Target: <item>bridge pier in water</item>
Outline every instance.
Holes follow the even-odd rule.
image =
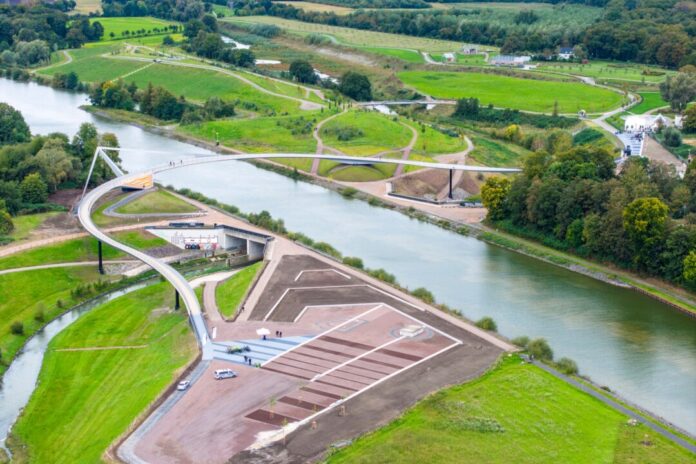
[[[98,270],[99,274],[104,275],[103,258],[102,241],[98,239]]]

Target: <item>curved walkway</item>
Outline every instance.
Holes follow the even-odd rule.
[[[400,164],[423,167],[484,172],[520,172],[517,168],[489,168],[477,166],[454,165],[395,159],[379,159],[342,156],[333,156],[310,154],[284,154],[249,154],[233,156],[227,155],[204,156],[185,159],[159,166],[143,172],[129,173],[106,182],[95,188],[84,196],[78,207],[78,218],[87,232],[99,240],[132,256],[150,266],[171,283],[182,298],[186,307],[199,344],[202,351],[202,359],[207,360],[212,359],[213,353],[210,337],[204,321],[199,301],[189,282],[175,269],[161,260],[116,240],[101,230],[92,220],[91,211],[99,199],[113,189],[120,187],[144,175],[159,173],[182,168],[204,164],[254,159],[292,158],[297,159],[309,158],[339,161],[361,161],[400,165]],[[98,147],[94,155],[97,156],[102,147]]]

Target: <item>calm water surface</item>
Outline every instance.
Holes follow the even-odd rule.
[[[500,333],[510,337],[522,335],[547,337],[557,357],[567,356],[577,361],[582,372],[637,404],[696,434],[696,320],[632,291],[615,287],[517,254],[410,219],[399,213],[371,207],[366,202],[347,200],[333,192],[314,185],[298,182],[244,163],[232,162],[194,167],[186,172],[169,172],[158,178],[160,182],[193,189],[249,212],[268,210],[273,216],[283,218],[289,229],[332,244],[346,255],[360,256],[368,267],[383,267],[396,276],[401,283],[411,288],[422,286],[431,290],[438,300],[460,309],[472,320],[489,315],[496,320]],[[86,101],[85,95],[62,92],[45,87],[0,79],[0,98],[21,110],[34,133],[65,132],[72,135],[83,121],[93,122],[103,131],[116,132],[123,147],[164,151],[160,155],[131,152],[122,154],[124,168],[131,172],[194,153],[206,154],[204,150],[149,133],[137,128],[97,118],[77,108]]]

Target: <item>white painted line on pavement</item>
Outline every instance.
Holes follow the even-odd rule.
[[[351,276],[332,268],[327,268],[323,269],[317,269],[303,270],[299,272],[294,280],[296,283],[304,273],[315,272],[333,272],[345,278],[350,280]]]

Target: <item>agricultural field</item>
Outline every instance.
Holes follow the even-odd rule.
[[[111,442],[118,437],[195,356],[196,344],[188,325],[185,311],[172,311],[173,296],[167,283],[160,283],[123,296],[90,311],[54,338],[51,342],[45,356],[37,388],[12,431],[10,443],[16,457],[24,462],[51,462],[55,463],[100,462],[102,455]]]
[[[425,61],[422,55],[418,51],[405,49],[393,48],[371,47],[365,47],[360,50],[363,50],[380,55],[397,58],[404,61],[411,63],[424,63]]]
[[[431,3],[431,7],[438,9],[473,9],[477,8],[500,9],[519,11],[521,8],[529,10],[552,9],[553,5],[549,3],[542,3],[526,2],[522,4],[518,2],[455,2],[453,3]]]
[[[87,15],[87,14],[100,11],[101,7],[101,0],[77,0],[74,12]]]
[[[472,66],[484,66],[488,63],[486,63],[485,55],[480,54],[466,55],[468,54],[455,53],[456,64]],[[445,61],[443,54],[439,53],[434,53],[430,55],[433,60],[444,63]]]
[[[653,84],[661,82],[669,75],[673,75],[674,71],[648,65],[603,61],[593,61],[588,64],[560,62],[540,63],[538,71],[550,71],[564,74],[585,76],[600,80],[613,81],[642,82]]]
[[[482,105],[492,104],[497,107],[539,112],[550,113],[554,110],[554,105],[557,101],[559,113],[577,113],[580,109],[592,113],[610,110],[620,105],[623,97],[619,93],[581,83],[527,79],[484,73],[465,73],[418,71],[404,71],[397,74],[404,84],[433,97],[454,99],[468,97],[477,97]]]
[[[374,111],[351,111],[335,118],[323,125],[320,134],[325,145],[339,150],[349,155],[364,156],[372,156],[382,152],[401,149],[408,145],[413,135],[411,130],[393,119]]]
[[[240,25],[259,24],[273,24],[289,32],[303,37],[312,34],[321,34],[334,39],[338,43],[349,46],[359,47],[372,47],[377,46],[387,48],[397,48],[437,52],[455,51],[461,48],[462,44],[458,42],[378,32],[303,22],[268,16],[251,16],[247,17],[224,17],[222,21]]]
[[[239,271],[231,277],[217,285],[215,295],[218,308],[223,315],[230,318],[235,316],[246,293],[259,272],[263,267],[263,262],[258,262]]]
[[[101,17],[97,18],[91,18],[91,22],[99,21],[104,28],[104,34],[101,41],[106,41],[119,38],[125,38],[134,35],[140,35],[145,36],[171,33],[170,26],[179,24],[175,22],[149,17]]]
[[[197,138],[210,141],[219,140],[222,145],[248,152],[255,153],[271,152],[312,153],[316,150],[316,142],[312,136],[312,130],[319,113],[302,114],[302,116],[262,117],[247,119],[235,119],[211,121],[179,127],[178,131]]]
[[[116,212],[124,214],[168,213],[193,213],[199,210],[195,206],[177,197],[171,193],[165,190],[158,189],[158,190],[145,194],[117,209]]]
[[[594,462],[673,464],[693,462],[693,454],[642,426],[628,426],[626,416],[537,367],[521,363],[519,356],[509,355],[496,367],[476,380],[438,392],[422,401],[394,422],[357,440],[347,447],[333,453],[326,462],[330,464],[383,464],[397,462],[406,464],[462,462],[539,464],[564,462],[569,464]]]
[[[77,303],[79,299],[71,296],[70,290],[79,285],[98,281],[102,277],[98,274],[96,266],[55,268],[21,272],[0,275],[0,292],[3,296],[0,300],[0,351],[4,362],[0,364],[0,375],[6,370],[8,361],[13,358],[28,337],[33,334],[48,321],[56,317],[66,309]],[[17,322],[23,323],[22,334],[11,333],[11,325]],[[60,300],[63,305],[56,304]],[[15,291],[21,288],[25,291]]]
[[[278,3],[287,4],[299,9],[310,12],[331,13],[338,15],[346,15],[356,11],[355,9],[341,6],[324,4],[316,2],[304,1],[293,1],[291,2],[275,2]]]

